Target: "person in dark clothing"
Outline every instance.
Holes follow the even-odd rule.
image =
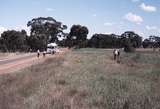
[[[120,50],[117,50],[117,63],[120,63]]]
[[[116,59],[116,54],[115,53],[116,49],[114,49],[113,53],[113,57],[115,61]]]
[[[43,56],[45,59],[46,53],[46,51],[43,51]]]

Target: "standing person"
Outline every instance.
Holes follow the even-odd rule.
[[[114,49],[113,53],[114,57],[114,59],[118,64],[120,61],[120,50],[118,49]]]
[[[118,48],[117,53],[118,51],[117,56],[117,63],[120,63],[120,50]]]
[[[43,57],[47,56],[46,55],[46,51],[44,49],[43,53]]]
[[[40,55],[40,50],[38,48],[37,52],[37,56],[39,59]]]
[[[116,52],[115,54],[116,50],[117,49],[114,49],[113,53],[113,57],[115,61],[116,59]]]
[[[116,48],[115,53],[115,60],[117,60],[118,56],[118,50]]]

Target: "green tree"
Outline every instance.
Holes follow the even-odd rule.
[[[119,36],[114,34],[94,34],[90,40],[88,45],[91,47],[102,48],[116,48],[114,47],[119,48],[120,47],[119,38]]]
[[[134,48],[138,48],[141,47],[142,43],[142,37],[141,37],[137,34],[131,31],[128,31],[124,33],[121,35],[121,40],[122,46],[123,46],[125,51],[128,52],[133,52],[134,50]]]
[[[143,42],[144,43],[142,43],[144,48],[149,48],[147,47],[152,48],[156,48],[160,47],[160,37],[158,36],[151,35],[151,36],[148,37],[150,38],[146,38]]]
[[[69,35],[67,37],[67,45],[70,47],[74,47],[74,46],[78,47],[82,47],[86,45],[85,44],[87,40],[87,36],[89,32],[88,28],[84,26],[78,25],[73,25],[71,28]]]
[[[61,33],[62,34],[63,34],[63,30],[67,29],[67,26],[62,24],[61,22],[55,20],[54,18],[50,17],[44,18],[46,17],[38,17],[40,18],[35,18],[28,22],[27,25],[29,27],[31,27],[31,32],[29,40],[29,43],[32,49],[36,50],[37,49],[45,49],[48,43],[52,42],[56,42],[58,41],[58,37],[61,36],[60,37],[64,35],[58,35]]]
[[[134,48],[138,48],[141,47],[142,43],[142,37],[141,37],[137,34],[131,31],[128,31],[124,33],[121,35],[122,40],[125,39],[127,39],[130,44],[131,42],[131,44]]]
[[[2,51],[8,51],[12,52],[19,51],[26,51],[28,49],[27,42],[27,35],[25,30],[19,31],[12,30],[8,30],[8,31],[3,32],[1,36],[1,41],[2,45],[1,47]]]

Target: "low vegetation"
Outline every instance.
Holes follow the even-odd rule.
[[[156,53],[144,53],[140,52],[130,53],[121,53],[121,63],[119,64],[114,61],[112,55],[112,50],[85,48],[87,49],[80,49],[71,51],[62,56],[51,59],[46,60],[43,64],[34,65],[28,68],[13,74],[6,74],[0,76],[0,109],[160,109],[160,90],[159,86],[160,82],[160,55]]]

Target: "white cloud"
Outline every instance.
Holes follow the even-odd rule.
[[[1,35],[4,31],[8,30],[4,27],[0,27],[0,33]]]
[[[115,24],[111,22],[107,22],[103,24],[105,25],[103,26],[113,26]]]
[[[91,16],[96,17],[97,17],[97,14],[94,14]]]
[[[140,6],[141,9],[147,12],[154,12],[158,9],[154,6],[146,5],[145,3],[142,3]]]
[[[103,34],[113,34],[113,32],[106,32]]]
[[[160,33],[160,28],[156,26],[152,26],[146,25],[146,29],[149,31],[155,31],[159,33]]]
[[[148,30],[158,30],[158,27],[154,26],[151,26],[147,25],[146,28]]]
[[[0,26],[0,36],[5,30],[6,32],[7,28]]]
[[[30,35],[30,28],[26,26],[18,26],[14,28],[11,28],[17,31],[21,31],[23,28],[27,33],[27,35]]]
[[[23,29],[27,32],[27,35],[30,35],[30,28],[29,28],[26,26],[19,26],[7,28],[0,26],[0,35],[5,31],[9,30],[13,30],[20,31]]]
[[[152,31],[160,33],[160,28],[156,26],[152,26],[146,25],[146,29],[149,31]]]
[[[129,13],[125,15],[125,19],[131,22],[133,22],[139,24],[143,22],[143,18],[142,17],[137,15],[130,12]]]
[[[49,12],[54,11],[54,9],[50,8],[46,8],[46,11]]]
[[[146,35],[144,33],[140,31],[137,31],[135,32],[141,36],[142,36]]]

